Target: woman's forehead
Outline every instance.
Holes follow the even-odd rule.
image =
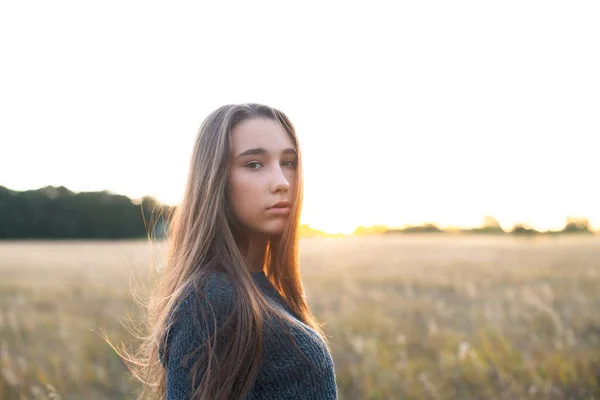
[[[232,129],[231,142],[232,151],[235,156],[253,149],[262,149],[264,152],[277,154],[289,148],[293,148],[293,144],[288,135],[278,122],[268,119],[252,119],[241,122]]]

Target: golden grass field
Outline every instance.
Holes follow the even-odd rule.
[[[600,236],[571,236],[529,238],[443,235],[415,236],[380,236],[301,239],[301,263],[309,304],[331,340],[341,399],[600,399]],[[115,341],[131,341],[119,318],[143,319],[143,313],[134,304],[130,285],[147,281],[149,268],[160,265],[165,245],[138,241],[96,242],[33,242],[0,242],[0,399],[134,399],[138,384],[130,378],[121,360],[100,336],[103,329]]]

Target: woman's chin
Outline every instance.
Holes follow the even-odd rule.
[[[271,223],[266,226],[264,226],[260,227],[259,231],[264,234],[270,236],[278,236],[282,235],[286,227],[286,225],[285,221],[281,221],[281,222],[274,223],[276,222]]]

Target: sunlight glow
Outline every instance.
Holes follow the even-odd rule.
[[[568,215],[586,216],[600,230],[600,188],[597,184],[598,145],[592,144],[600,131],[600,51],[589,51],[600,46],[600,2],[557,3],[537,1],[474,2],[406,2],[384,6],[336,2],[318,3],[319,12],[303,3],[239,3],[234,14],[229,5],[218,2],[194,3],[171,8],[131,1],[114,6],[81,2],[39,2],[34,7],[18,1],[0,5],[0,36],[4,62],[0,66],[0,128],[5,150],[0,158],[0,184],[15,190],[28,190],[50,185],[65,186],[74,191],[97,191],[106,189],[133,197],[150,195],[172,205],[181,201],[193,140],[204,116],[222,104],[249,101],[267,103],[286,112],[297,128],[305,161],[305,205],[302,222],[331,233],[350,233],[358,226],[419,224],[432,221],[443,226],[477,226],[485,215],[495,216],[506,229],[521,221],[540,229],[562,227]]]

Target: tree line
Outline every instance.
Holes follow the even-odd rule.
[[[164,205],[149,196],[133,200],[126,196],[112,193],[108,191],[75,193],[64,187],[47,186],[36,190],[16,191],[0,186],[0,239],[115,239],[152,237],[157,239],[164,238],[167,232],[167,227],[174,210],[173,206]],[[588,219],[579,217],[568,217],[562,230],[541,232],[522,224],[517,224],[509,230],[504,230],[495,218],[486,215],[480,227],[465,229],[443,229],[434,224],[393,228],[382,225],[356,228],[354,234],[441,233],[535,235],[570,234],[594,234]],[[323,232],[304,224],[300,226],[301,236],[328,236]]]
[[[166,237],[168,226],[174,211],[174,207],[162,204],[150,196],[139,199],[131,199],[127,196],[115,194],[108,191],[75,193],[64,187],[47,186],[39,189],[19,192],[0,186],[0,239],[106,239],[151,238],[162,239]],[[301,236],[327,236],[324,232],[304,224],[300,226]]]
[[[164,236],[166,223],[172,212],[172,208],[161,204],[150,196],[135,201],[126,196],[114,194],[108,191],[75,193],[64,187],[47,186],[39,189],[19,192],[0,186],[0,239],[101,239],[146,238],[150,235],[159,238]]]
[[[543,235],[572,234],[595,234],[587,218],[571,216],[567,217],[563,228],[559,230],[538,231],[524,224],[515,224],[510,230],[504,230],[497,220],[491,216],[485,216],[480,227],[471,228],[443,229],[432,223],[413,226],[407,226],[400,228],[391,228],[384,225],[377,225],[366,227],[358,227],[353,234],[393,234],[402,233],[406,234],[425,233],[449,233],[472,234],[487,234],[502,235],[507,234],[520,236]]]

